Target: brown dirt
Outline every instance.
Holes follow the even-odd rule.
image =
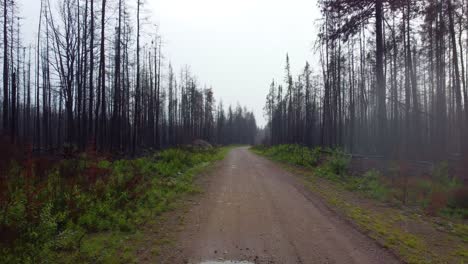
[[[205,186],[206,192],[200,197],[200,201],[193,204],[184,218],[185,226],[179,233],[175,246],[168,250],[164,250],[159,257],[159,263],[198,263],[211,260],[246,260],[256,263],[400,263],[393,255],[379,246],[371,239],[359,232],[307,191],[293,175],[267,159],[254,155],[245,148],[237,148],[232,150],[216,169],[211,172],[209,183]]]

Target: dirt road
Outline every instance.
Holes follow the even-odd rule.
[[[397,259],[370,239],[356,230],[331,211],[312,194],[305,190],[295,177],[267,159],[255,155],[246,148],[236,148],[229,153],[226,158],[212,173],[206,192],[201,199],[190,211],[185,219],[186,227],[180,234],[176,249],[165,259],[165,263],[219,263],[210,261],[248,261],[255,263],[400,263]]]

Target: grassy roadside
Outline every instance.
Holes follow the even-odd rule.
[[[123,160],[111,161],[86,155],[73,160],[65,160],[51,167],[46,174],[45,180],[39,177],[38,165],[17,164],[11,168],[9,183],[0,197],[3,220],[0,227],[1,234],[8,234],[0,239],[0,263],[132,263],[135,259],[137,242],[145,239],[141,230],[143,226],[149,223],[157,228],[165,212],[174,208],[184,195],[200,191],[194,184],[194,177],[219,160],[223,159],[229,147],[204,150],[198,149],[171,149],[133,160]]]
[[[296,146],[283,145],[269,148],[265,147],[257,147],[250,149],[255,153],[265,156],[270,159],[278,162],[286,169],[299,176],[305,186],[318,195],[334,210],[349,220],[359,229],[374,239],[380,244],[394,252],[403,260],[408,263],[468,263],[468,226],[465,220],[443,217],[432,217],[427,215],[421,210],[415,207],[405,206],[391,200],[393,190],[383,184],[374,171],[360,177],[355,177],[348,175],[347,170],[348,158],[338,151],[331,151],[323,152],[318,149],[312,150]]]

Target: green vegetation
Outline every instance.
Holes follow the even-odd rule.
[[[323,151],[319,148],[311,149],[303,146],[293,145],[280,145],[271,147],[259,146],[253,147],[252,150],[257,153],[268,157],[276,161],[285,162],[291,165],[300,166],[313,169],[315,175],[319,176],[326,179],[342,185],[348,190],[359,191],[373,198],[384,200],[389,192],[388,187],[383,184],[381,180],[381,176],[377,171],[373,170],[369,171],[361,177],[353,177],[348,175],[348,167],[350,160],[350,156],[339,150],[327,150]]]
[[[468,242],[468,226],[465,221],[458,218],[467,218],[465,203],[467,194],[460,182],[448,176],[448,168],[446,163],[441,163],[430,178],[417,179],[404,174],[402,169],[394,170],[395,175],[385,176],[375,170],[371,170],[362,175],[351,175],[348,168],[351,158],[340,150],[319,150],[297,151],[305,147],[293,145],[281,145],[269,147],[261,146],[252,147],[252,151],[282,163],[285,168],[303,177],[304,184],[339,212],[354,222],[357,227],[386,247],[390,248],[400,256],[408,263],[464,263],[468,261],[466,246]],[[421,212],[431,215],[436,215],[451,218],[446,220],[439,218],[434,220],[422,217]],[[296,153],[311,153],[303,160],[313,160],[313,163],[302,165],[302,158]],[[367,199],[377,200],[373,203],[369,203]],[[400,208],[404,204],[413,206],[408,207]]]
[[[357,226],[371,237],[377,240],[385,247],[393,250],[408,263],[445,263],[446,256],[437,256],[431,252],[430,248],[426,244],[423,237],[417,235],[409,231],[399,227],[399,223],[407,221],[407,216],[400,213],[393,213],[391,214],[378,212],[368,209],[363,208],[345,200],[338,194],[339,188],[336,192],[329,189],[324,190],[317,185],[312,184],[309,181],[308,187],[321,195],[328,202],[337,208],[354,222]]]
[[[24,164],[12,163],[10,167],[7,180],[0,187],[0,208],[1,212],[0,227],[0,263],[35,263],[57,261],[72,263],[81,262],[107,263],[124,262],[131,260],[131,248],[123,246],[123,242],[131,236],[135,238],[139,233],[136,227],[170,209],[181,195],[197,191],[192,181],[194,175],[213,161],[222,159],[227,149],[168,149],[149,156],[136,159],[110,161],[88,153],[73,159],[57,161],[48,165],[45,160],[29,158]]]
[[[436,166],[430,178],[413,177],[405,172],[405,165],[392,166],[392,175],[383,175],[373,168],[362,175],[354,175],[349,172],[350,156],[340,150],[323,150],[319,148],[311,149],[297,145],[281,145],[266,147],[261,145],[251,148],[254,152],[268,157],[273,160],[312,169],[315,175],[324,178],[342,186],[347,190],[359,192],[370,198],[398,205],[402,204],[417,206],[425,210],[427,214],[446,216],[452,218],[468,218],[468,189],[457,179],[449,176],[447,163],[443,162]]]
[[[258,145],[252,148],[252,150],[257,153],[267,156],[272,159],[276,161],[286,162],[288,163],[305,167],[312,167],[318,164],[321,153],[320,148],[311,149],[303,146],[297,145],[279,145],[272,147],[267,147],[263,145]]]

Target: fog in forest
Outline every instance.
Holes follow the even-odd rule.
[[[238,0],[171,0],[0,0],[0,263],[436,263],[468,263],[468,140],[468,1],[456,0]]]

